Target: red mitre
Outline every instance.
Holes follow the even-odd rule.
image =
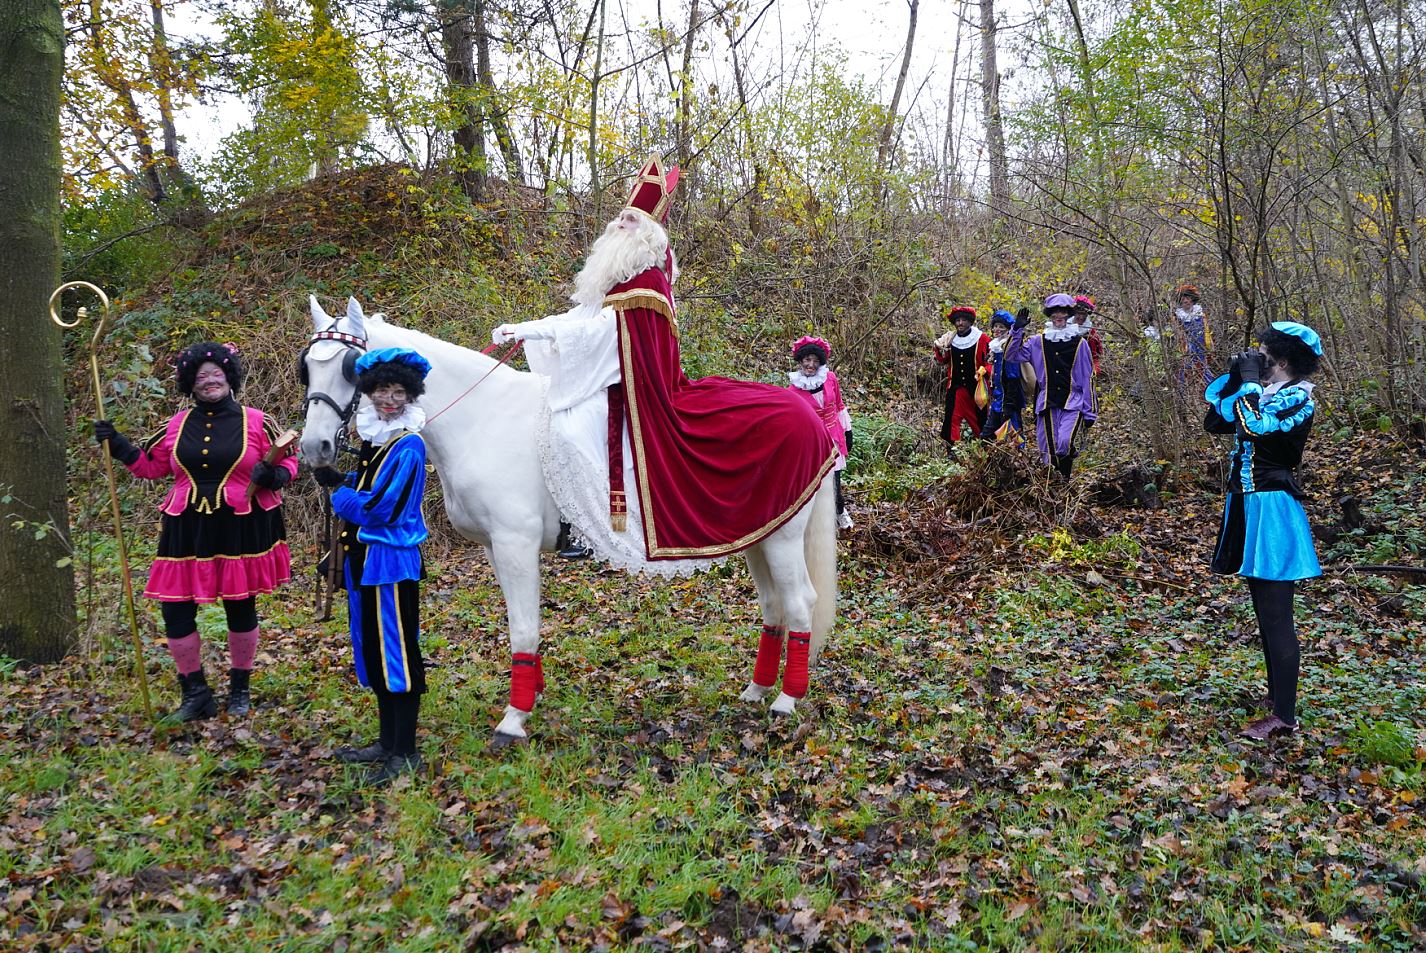
[[[680,170],[677,165],[666,170],[659,155],[655,154],[649,158],[636,181],[626,205],[644,213],[657,222],[662,223],[666,221],[673,193],[680,176]]]

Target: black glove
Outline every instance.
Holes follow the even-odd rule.
[[[110,456],[127,466],[136,461],[140,457],[140,452],[136,446],[115,428],[109,420],[97,420],[93,423],[96,442],[102,444],[107,440]]]
[[[1265,360],[1260,351],[1243,351],[1234,358],[1234,362],[1237,366],[1238,379],[1244,384],[1251,383],[1260,383],[1265,369]]]
[[[335,488],[342,486],[346,481],[346,475],[334,468],[325,466],[316,468],[312,471],[315,479],[322,487]]]
[[[1030,312],[1029,308],[1021,308],[1016,314],[1014,324],[1014,328],[1019,329],[1025,328],[1029,324]]]
[[[847,429],[844,434],[847,451],[849,454],[853,447],[853,431]]]
[[[257,486],[273,490],[277,490],[288,484],[291,479],[291,473],[285,468],[276,466],[264,460],[260,460],[254,465],[251,476],[252,482]]]

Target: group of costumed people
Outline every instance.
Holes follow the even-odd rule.
[[[641,174],[628,204],[597,240],[575,282],[574,309],[562,315],[495,329],[496,342],[524,341],[531,369],[545,378],[551,460],[568,479],[549,486],[576,539],[610,564],[667,575],[692,571],[762,541],[807,504],[827,474],[844,468],[852,429],[825,339],[805,336],[792,346],[796,366],[786,387],[713,377],[690,381],[682,372],[672,285],[677,269],[663,226],[677,174],[654,158]],[[298,474],[296,457],[279,452],[272,418],[235,400],[245,375],[236,345],[200,342],[179,354],[175,379],[178,390],[194,401],[140,448],[105,420],[95,421],[95,437],[140,479],[174,478],[145,595],[160,602],[183,697],[171,719],[189,721],[214,716],[218,702],[203,670],[197,606],[221,602],[228,617],[230,661],[227,713],[242,716],[251,709],[249,686],[259,635],[256,596],[272,592],[291,578],[280,491]],[[332,492],[332,508],[344,523],[335,557],[342,560],[356,678],[376,696],[377,737],[333,752],[342,762],[373,765],[369,778],[380,785],[421,768],[415,733],[426,671],[420,644],[421,545],[428,537],[422,509],[426,478],[425,413],[418,403],[431,364],[413,349],[389,348],[363,353],[353,367],[362,401],[354,420],[362,443],[353,472],[316,468],[314,478]],[[753,679],[799,698],[807,691],[810,633],[763,630]],[[541,659],[531,654],[513,658],[511,702],[527,712],[544,685]],[[345,337],[333,329],[316,333],[314,340]],[[838,518],[851,525],[838,491]]]
[[[1030,311],[1022,308],[1013,318],[1008,311],[996,310],[991,317],[989,334],[976,327],[977,309],[967,306],[951,306],[944,315],[955,327],[934,341],[933,352],[937,363],[946,367],[945,405],[941,436],[951,453],[958,442],[969,439],[1019,439],[1023,429],[1022,415],[1031,394],[1037,444],[1043,461],[1065,477],[1070,477],[1080,435],[1096,421],[1099,408],[1093,379],[1099,373],[1103,342],[1093,324],[1094,304],[1089,297],[1055,293],[1043,300],[1044,329],[1027,337]]]
[[[678,271],[663,224],[677,175],[654,159],[642,172],[626,208],[605,228],[574,282],[574,308],[564,314],[494,329],[496,343],[524,341],[531,369],[546,379],[548,472],[568,475],[548,486],[575,539],[611,565],[665,575],[687,573],[766,538],[809,501],[827,475],[845,467],[853,430],[825,339],[797,339],[786,388],[718,377],[689,380],[682,371],[672,285]],[[158,602],[183,697],[173,719],[187,721],[214,716],[218,702],[203,670],[197,607],[222,602],[228,625],[228,715],[246,715],[260,630],[256,599],[290,580],[290,559],[282,513],[282,490],[298,475],[297,459],[275,443],[279,429],[265,412],[237,403],[245,372],[236,346],[204,341],[184,349],[175,362],[176,389],[193,401],[139,447],[106,420],[95,421],[95,437],[138,478],[174,480],[162,504],[160,540],[143,595]],[[340,762],[371,765],[369,779],[380,784],[421,768],[416,739],[420,699],[427,686],[420,637],[421,546],[428,534],[422,509],[427,474],[422,395],[430,363],[413,349],[387,348],[363,353],[353,368],[362,401],[354,419],[361,444],[354,471],[314,470],[345,525],[339,540],[356,679],[376,696],[376,738],[333,752]],[[1261,739],[1294,731],[1298,653],[1292,606],[1295,581],[1319,574],[1295,473],[1313,420],[1310,377],[1322,352],[1316,334],[1303,325],[1280,322],[1262,334],[1262,352],[1244,352],[1207,390],[1209,431],[1235,434],[1232,476],[1212,569],[1246,577],[1262,633],[1271,712],[1245,729]],[[994,313],[989,336],[977,331],[972,308],[950,309],[956,332],[936,342],[936,357],[947,366],[947,439],[1018,432],[1031,393],[1039,448],[1046,463],[1069,475],[1077,434],[1095,420],[1093,304],[1056,293],[1044,300],[1045,328],[1027,338],[1029,311]],[[807,690],[809,633],[763,629],[752,681],[801,699]],[[529,712],[544,682],[539,654],[514,656],[510,703]],[[980,378],[995,396],[986,409],[961,394]],[[838,490],[840,525],[851,525]]]

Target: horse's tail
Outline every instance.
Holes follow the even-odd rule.
[[[830,472],[814,496],[812,512],[804,538],[804,554],[808,570],[816,595],[812,616],[809,664],[815,664],[836,621],[837,589],[837,540],[834,477]]]

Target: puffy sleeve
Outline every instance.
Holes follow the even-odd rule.
[[[1229,375],[1223,374],[1210,383],[1205,390],[1204,397],[1209,409],[1205,413],[1204,426],[1205,432],[1219,434],[1230,434],[1236,432],[1237,426],[1232,417],[1230,408],[1228,417],[1224,415],[1223,408],[1224,391],[1228,385]]]
[[[1223,403],[1231,408],[1233,419],[1243,436],[1252,437],[1291,432],[1307,424],[1315,411],[1315,404],[1307,387],[1287,386],[1265,399],[1261,385],[1254,383],[1245,383],[1234,397]]]
[[[358,490],[344,486],[337,489],[332,496],[333,509],[342,519],[362,527],[379,527],[394,525],[403,514],[418,484],[418,478],[423,476],[426,455],[424,442],[418,438],[402,438],[402,446],[392,448],[392,457],[383,464],[376,484],[370,490]]]
[[[173,418],[168,423],[145,441],[138,457],[128,468],[133,475],[142,479],[160,479],[173,474],[172,455],[178,432],[181,428],[173,425]]]
[[[1031,350],[1025,339],[1025,327],[1012,328],[1010,339],[1005,349],[1004,358],[1007,362],[1015,362],[1019,363],[1031,361]]]

